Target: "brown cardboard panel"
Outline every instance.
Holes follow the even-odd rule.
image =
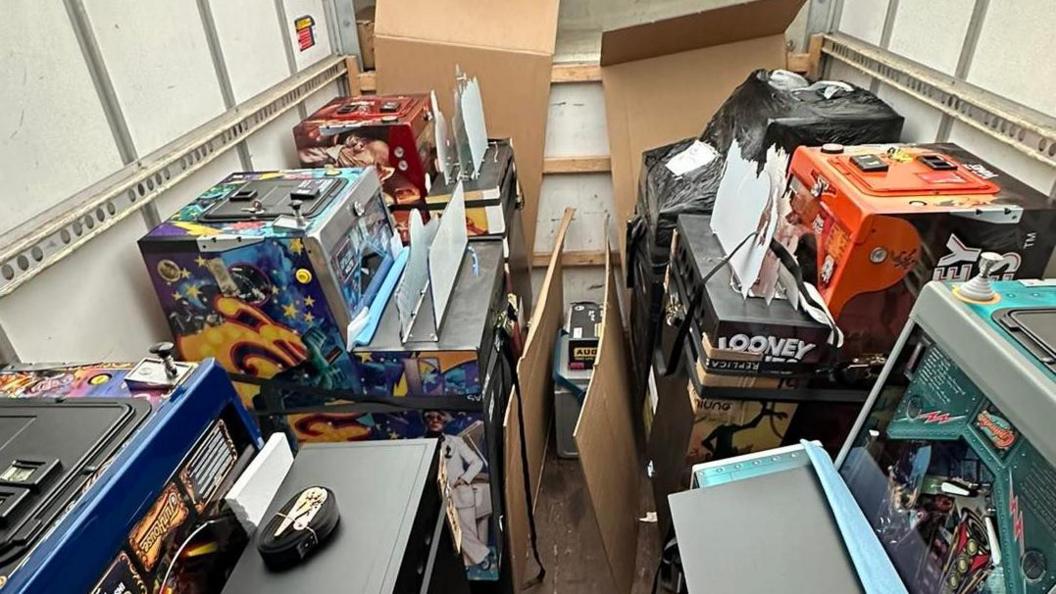
[[[512,138],[518,174],[525,201],[523,215],[528,254],[533,251],[543,164],[543,153],[550,87],[551,55],[399,39],[376,35],[375,42],[378,94],[428,92],[435,89],[441,109],[447,118],[452,117],[455,68],[459,64],[466,73],[479,78],[484,102],[486,124],[489,135],[495,138]],[[401,3],[384,2],[379,5],[379,15],[382,7]]]
[[[606,31],[602,35],[600,63],[602,67],[623,63],[784,33],[802,7],[804,0],[754,0],[687,15]]]
[[[563,294],[563,271],[561,254],[568,228],[574,215],[575,209],[566,208],[556,238],[549,265],[534,308],[529,332],[517,370],[523,392],[528,454],[533,493],[538,494],[552,414],[552,394],[551,383],[554,341],[562,324],[564,303]]]
[[[639,474],[632,417],[625,339],[617,303],[617,285],[613,266],[610,259],[607,263],[605,310],[597,360],[574,436],[592,505],[607,558],[616,592],[629,593],[633,584],[638,531],[638,512]]]
[[[504,455],[505,477],[504,486],[508,549],[507,554],[516,591],[525,582],[530,549],[530,534],[528,520],[528,510],[524,486],[517,393],[512,390],[504,422]]]
[[[785,61],[785,39],[781,34],[615,65],[602,68],[617,221],[622,225],[633,212],[643,151],[701,133],[708,121],[737,85],[741,83],[752,70],[759,68],[782,68]]]
[[[521,452],[518,400],[522,395],[525,420],[525,442],[528,450],[529,474],[534,502],[539,501],[539,491],[552,412],[551,371],[554,341],[563,318],[563,274],[561,254],[566,234],[575,210],[568,207],[564,213],[558,232],[548,268],[535,305],[522,357],[518,362],[517,371],[523,394],[514,394],[509,403],[505,423],[505,454],[507,510],[507,536],[512,573],[515,586],[519,586],[532,576],[527,575],[530,550],[530,537]]]
[[[486,47],[532,52],[552,56],[556,40],[558,0],[504,0],[500,3],[483,3],[478,0],[400,0],[377,2],[375,35],[389,37],[430,41],[467,46]]]

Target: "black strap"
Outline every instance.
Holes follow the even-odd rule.
[[[373,396],[340,389],[336,390],[298,384],[272,378],[263,383],[259,395],[254,401],[254,414],[258,416],[284,415],[314,412],[349,413],[393,413],[435,410],[464,411],[480,411],[480,401],[473,401],[463,396],[410,396],[394,398],[390,396]],[[289,400],[296,396],[305,402],[300,405],[290,405]]]
[[[538,537],[535,519],[532,487],[530,477],[524,414],[523,393],[520,386],[517,370],[517,359],[512,349],[511,338],[508,334],[508,329],[503,325],[500,329],[505,335],[501,343],[501,351],[510,367],[513,386],[517,397],[520,452],[530,534],[530,542],[534,559],[539,568],[539,572],[535,577],[519,587],[523,589],[541,583],[545,577],[546,571],[541,559],[538,548]]]
[[[806,302],[810,307],[824,312],[828,312],[826,305],[818,302],[808,290],[802,274],[802,269],[795,257],[791,254],[785,246],[773,238],[770,245],[770,250],[778,259],[781,264],[793,277],[799,293],[799,298]],[[820,371],[827,371],[836,367],[838,362],[838,344],[833,344],[828,350],[827,360],[820,365]],[[834,323],[831,331],[835,334],[839,332],[830,314],[830,320]]]
[[[641,217],[635,215],[626,223],[625,236],[625,261],[626,287],[632,290],[638,281],[644,282],[644,279],[635,279],[636,264],[638,253],[638,243],[645,237],[646,233],[645,224]]]

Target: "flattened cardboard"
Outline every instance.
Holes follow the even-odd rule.
[[[469,0],[401,0],[377,2],[375,35],[471,47],[482,47],[553,55],[555,46],[558,8],[558,0],[502,0],[501,5]]]
[[[633,211],[643,151],[700,134],[716,110],[752,70],[759,68],[784,68],[786,60],[784,32],[802,5],[803,0],[757,0],[699,13],[605,32],[602,38],[601,60],[617,225],[627,220]],[[626,250],[621,236],[621,254]]]
[[[505,423],[505,486],[507,501],[507,529],[508,551],[515,588],[519,589],[527,578],[530,549],[530,538],[521,455],[520,427],[518,419],[518,398],[524,396],[525,440],[528,449],[529,473],[534,503],[538,499],[552,412],[551,371],[554,341],[561,324],[563,313],[563,274],[561,255],[567,230],[574,214],[574,209],[565,209],[548,267],[532,317],[531,326],[517,370],[523,394],[519,396],[514,389],[509,403]]]
[[[526,574],[530,548],[530,536],[522,466],[518,398],[515,390],[511,390],[511,394],[504,421],[504,463],[505,469],[504,492],[506,499],[507,545],[507,555],[510,566],[515,591],[520,590],[527,578]]]
[[[783,34],[800,10],[805,0],[755,0],[690,14],[603,32],[600,65],[607,66],[657,57],[745,40]]]
[[[630,593],[633,585],[637,549],[639,501],[639,472],[632,416],[632,398],[628,376],[629,370],[625,339],[617,298],[618,286],[611,255],[606,262],[605,308],[602,333],[594,372],[586,394],[581,415],[574,434],[587,487],[616,592]]]
[[[525,201],[523,214],[528,254],[533,250],[541,180],[553,52],[556,36],[557,0],[512,0],[503,3],[501,9],[469,0],[403,0],[378,3],[375,31],[378,93],[436,92],[443,113],[453,114],[453,90],[456,64],[480,81],[489,135],[498,138],[511,138],[515,149],[518,174]]]
[[[563,318],[563,270],[561,256],[567,231],[575,212],[573,208],[566,208],[556,237],[547,272],[540,290],[539,299],[534,308],[529,332],[522,357],[518,362],[518,374],[523,392],[527,437],[528,456],[533,493],[538,494],[552,414],[552,395],[551,384],[554,340],[560,329]]]

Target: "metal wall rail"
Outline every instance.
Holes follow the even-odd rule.
[[[841,34],[826,34],[822,46],[823,53],[907,94],[1017,150],[1046,165],[1056,168],[1056,119],[934,70],[880,48]]]
[[[150,203],[162,194],[287,111],[296,108],[309,96],[347,73],[344,56],[331,56],[241,104],[80,192],[61,204],[32,219],[21,227],[30,230],[12,241],[0,244],[0,297],[6,295],[122,220]]]

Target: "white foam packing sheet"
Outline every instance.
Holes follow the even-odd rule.
[[[252,535],[263,521],[267,509],[292,465],[294,460],[293,454],[285,435],[276,432],[268,440],[264,446],[224,497],[226,501],[247,533]]]
[[[468,242],[468,235],[466,223],[463,185],[461,181],[455,187],[450,201],[443,211],[435,237],[429,250],[428,265],[429,282],[431,289],[435,323],[437,332],[442,327],[443,317],[457,278],[462,261]]]
[[[437,167],[443,176],[445,184],[450,184],[452,181],[452,164],[449,152],[450,144],[448,125],[445,117],[439,107],[435,91],[431,91],[431,106],[434,119],[434,129]]]
[[[478,79],[474,77],[466,83],[462,90],[460,98],[463,119],[472,161],[472,175],[474,179],[479,175],[481,167],[488,145],[488,136],[485,122],[481,91]]]
[[[431,223],[432,228],[426,228],[422,221],[420,211],[411,210],[409,225],[410,251],[403,275],[396,292],[396,301],[400,326],[401,340],[407,340],[416,314],[427,290],[428,278],[428,255],[433,232],[437,226]]]

